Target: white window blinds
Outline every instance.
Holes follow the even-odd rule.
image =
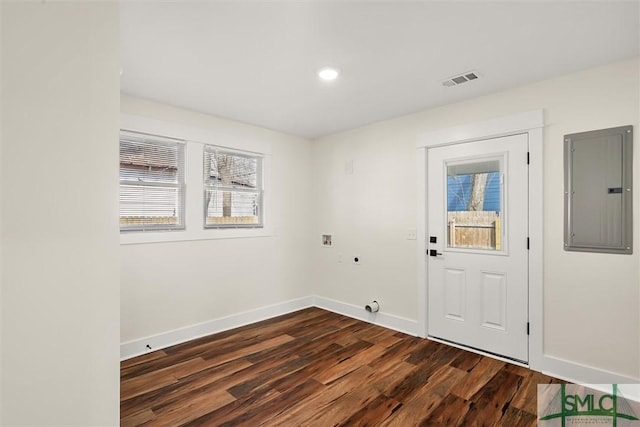
[[[204,228],[217,228],[232,227],[236,228],[257,227],[262,227],[263,223],[262,204],[263,194],[262,179],[262,157],[256,155],[227,151],[214,146],[206,145],[204,149]]]
[[[180,141],[172,139],[121,130],[120,140],[120,231],[136,231],[184,229],[185,171],[185,145]]]

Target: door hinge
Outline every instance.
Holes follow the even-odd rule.
[[[530,239],[531,238],[527,237],[526,242],[526,247],[528,251],[530,248]]]
[[[530,324],[531,323],[527,322],[527,335],[530,335]]]
[[[527,155],[526,160],[528,166],[530,163],[530,152],[527,152]]]

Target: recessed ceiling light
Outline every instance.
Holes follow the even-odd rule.
[[[337,69],[329,67],[325,67],[325,68],[320,69],[317,74],[318,74],[319,78],[326,81],[330,81],[334,80],[339,76],[339,72]]]

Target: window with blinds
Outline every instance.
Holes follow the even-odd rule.
[[[263,227],[262,200],[263,191],[262,182],[262,172],[263,158],[253,154],[232,152],[213,146],[205,145],[204,152],[204,228],[238,228]]]
[[[182,141],[139,133],[125,131],[120,132],[120,231],[154,231],[184,229],[185,193],[185,145]]]

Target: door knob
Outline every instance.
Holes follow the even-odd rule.
[[[436,252],[438,251],[434,249],[430,249],[432,250],[429,250],[429,255],[433,257],[435,257],[439,255],[443,255],[442,253]]]

